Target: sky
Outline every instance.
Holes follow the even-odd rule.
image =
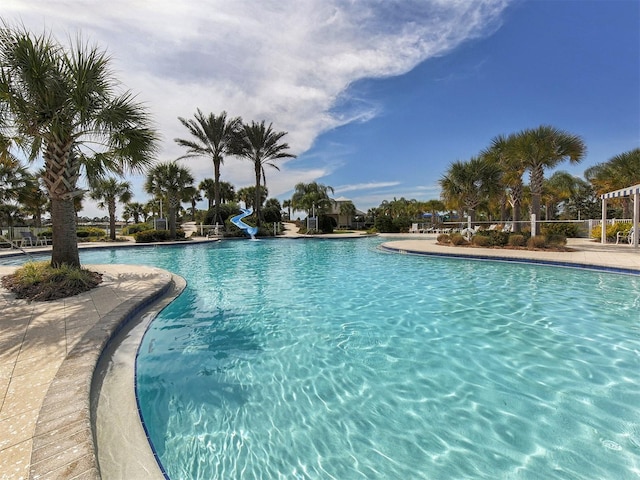
[[[275,130],[288,132],[284,138],[297,158],[278,160],[280,171],[268,167],[265,178],[270,197],[289,200],[297,183],[317,182],[333,187],[336,197],[349,198],[363,212],[385,201],[403,197],[423,201],[440,198],[439,180],[453,161],[466,161],[488,146],[493,137],[547,124],[583,138],[588,151],[580,165],[562,164],[558,168],[581,177],[585,169],[640,146],[640,2],[636,0],[112,0],[2,0],[1,18],[11,25],[21,24],[35,33],[49,32],[65,46],[80,36],[110,53],[115,78],[147,107],[162,138],[157,161],[171,161],[186,153],[173,139],[190,137],[177,117],[192,118],[197,110],[271,124]],[[254,185],[253,168],[249,161],[227,156],[220,177],[240,188]],[[197,182],[214,175],[210,158],[180,160],[191,170]],[[144,177],[130,175],[135,201],[146,202],[150,197],[143,190]],[[91,217],[107,215],[89,200],[81,214]]]

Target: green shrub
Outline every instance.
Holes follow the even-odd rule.
[[[378,232],[385,233],[398,233],[393,229],[395,229],[392,218],[388,216],[378,216],[375,220],[375,225],[374,223],[375,228]]]
[[[538,235],[532,237],[528,240],[527,245],[530,248],[536,248],[540,249],[546,247],[546,237],[543,235]]]
[[[504,246],[508,244],[509,233],[496,230],[479,230],[474,236],[482,236],[487,238],[489,242],[487,246]]]
[[[137,223],[139,224],[134,224],[126,226],[122,231],[123,236],[124,235],[132,235],[139,232],[144,231],[146,231],[152,229],[152,225],[148,223]]]
[[[449,234],[439,234],[437,237],[437,243],[442,244],[447,244],[451,243],[451,238]]]
[[[565,246],[567,242],[567,240],[565,236],[559,233],[554,233],[556,234],[547,234],[546,237],[546,241],[547,245],[556,247]]]
[[[491,241],[489,237],[490,236],[482,235],[477,235],[477,234],[472,237],[471,242],[472,244],[477,246],[486,247],[491,246]]]
[[[613,224],[607,225],[606,230],[606,236],[607,240],[614,241],[616,238],[618,232],[622,232],[628,234],[632,227],[632,223],[626,223],[618,222]],[[591,236],[592,238],[599,239],[601,238],[601,224],[592,229]]]
[[[136,243],[147,243],[169,241],[171,240],[169,230],[148,230],[144,231],[138,232],[133,235]],[[179,228],[176,232],[176,239],[185,239],[185,231]]]
[[[521,247],[525,245],[525,239],[524,235],[518,234],[511,234],[508,241],[508,245],[516,247]]]
[[[468,242],[462,234],[458,233],[452,233],[450,237],[450,241],[452,244],[457,246],[462,245],[466,245],[469,243]]]
[[[564,237],[566,243],[566,238],[577,238],[579,235],[579,225],[576,223],[549,223],[543,225],[541,229],[541,233],[550,236],[560,235]]]
[[[101,238],[106,236],[106,232],[104,229],[96,227],[81,227],[77,229],[76,234],[78,238]]]

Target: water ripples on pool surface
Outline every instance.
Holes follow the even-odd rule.
[[[134,255],[116,252],[113,261],[153,263],[187,277],[188,289],[154,321],[143,342],[138,360],[138,389],[144,421],[164,467],[171,479],[351,479],[486,478],[533,479],[638,478],[640,474],[640,277],[539,266],[380,254],[372,250],[375,240],[223,242],[214,246],[144,250]],[[99,251],[82,261],[102,263]]]

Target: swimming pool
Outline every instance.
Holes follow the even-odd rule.
[[[541,266],[383,254],[372,249],[380,240],[226,242],[185,248],[119,249],[81,253],[84,263],[136,263],[157,265],[186,277],[187,290],[153,322],[139,350],[137,385],[142,414],[154,446],[170,478],[339,478],[528,478],[637,478],[640,473],[640,277]]]

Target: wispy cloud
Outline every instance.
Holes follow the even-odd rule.
[[[397,181],[392,181],[390,182],[373,182],[357,184],[339,186],[334,188],[336,194],[340,193],[341,194],[347,192],[356,191],[377,189],[389,187],[395,187],[401,183]]]
[[[387,77],[403,74],[428,58],[443,54],[468,39],[489,33],[496,29],[509,0],[381,0],[365,2],[345,2],[337,0],[249,0],[189,2],[111,0],[107,2],[74,2],[67,0],[3,0],[3,18],[11,23],[20,22],[35,32],[50,30],[61,41],[75,37],[76,32],[106,48],[113,57],[113,67],[119,79],[149,105],[163,136],[161,160],[174,159],[183,153],[172,139],[187,135],[176,117],[191,117],[197,108],[216,113],[225,110],[231,115],[250,120],[273,122],[276,129],[290,132],[286,138],[294,153],[300,154],[310,148],[322,132],[355,121],[367,121],[377,114],[377,105],[347,97],[348,87],[358,79]],[[284,165],[277,190],[289,191],[297,181],[310,181],[325,169],[314,167],[306,172],[300,164],[292,171]],[[229,161],[222,172],[228,182],[245,181],[246,164]],[[211,175],[211,164],[205,159],[190,162],[195,172]]]

